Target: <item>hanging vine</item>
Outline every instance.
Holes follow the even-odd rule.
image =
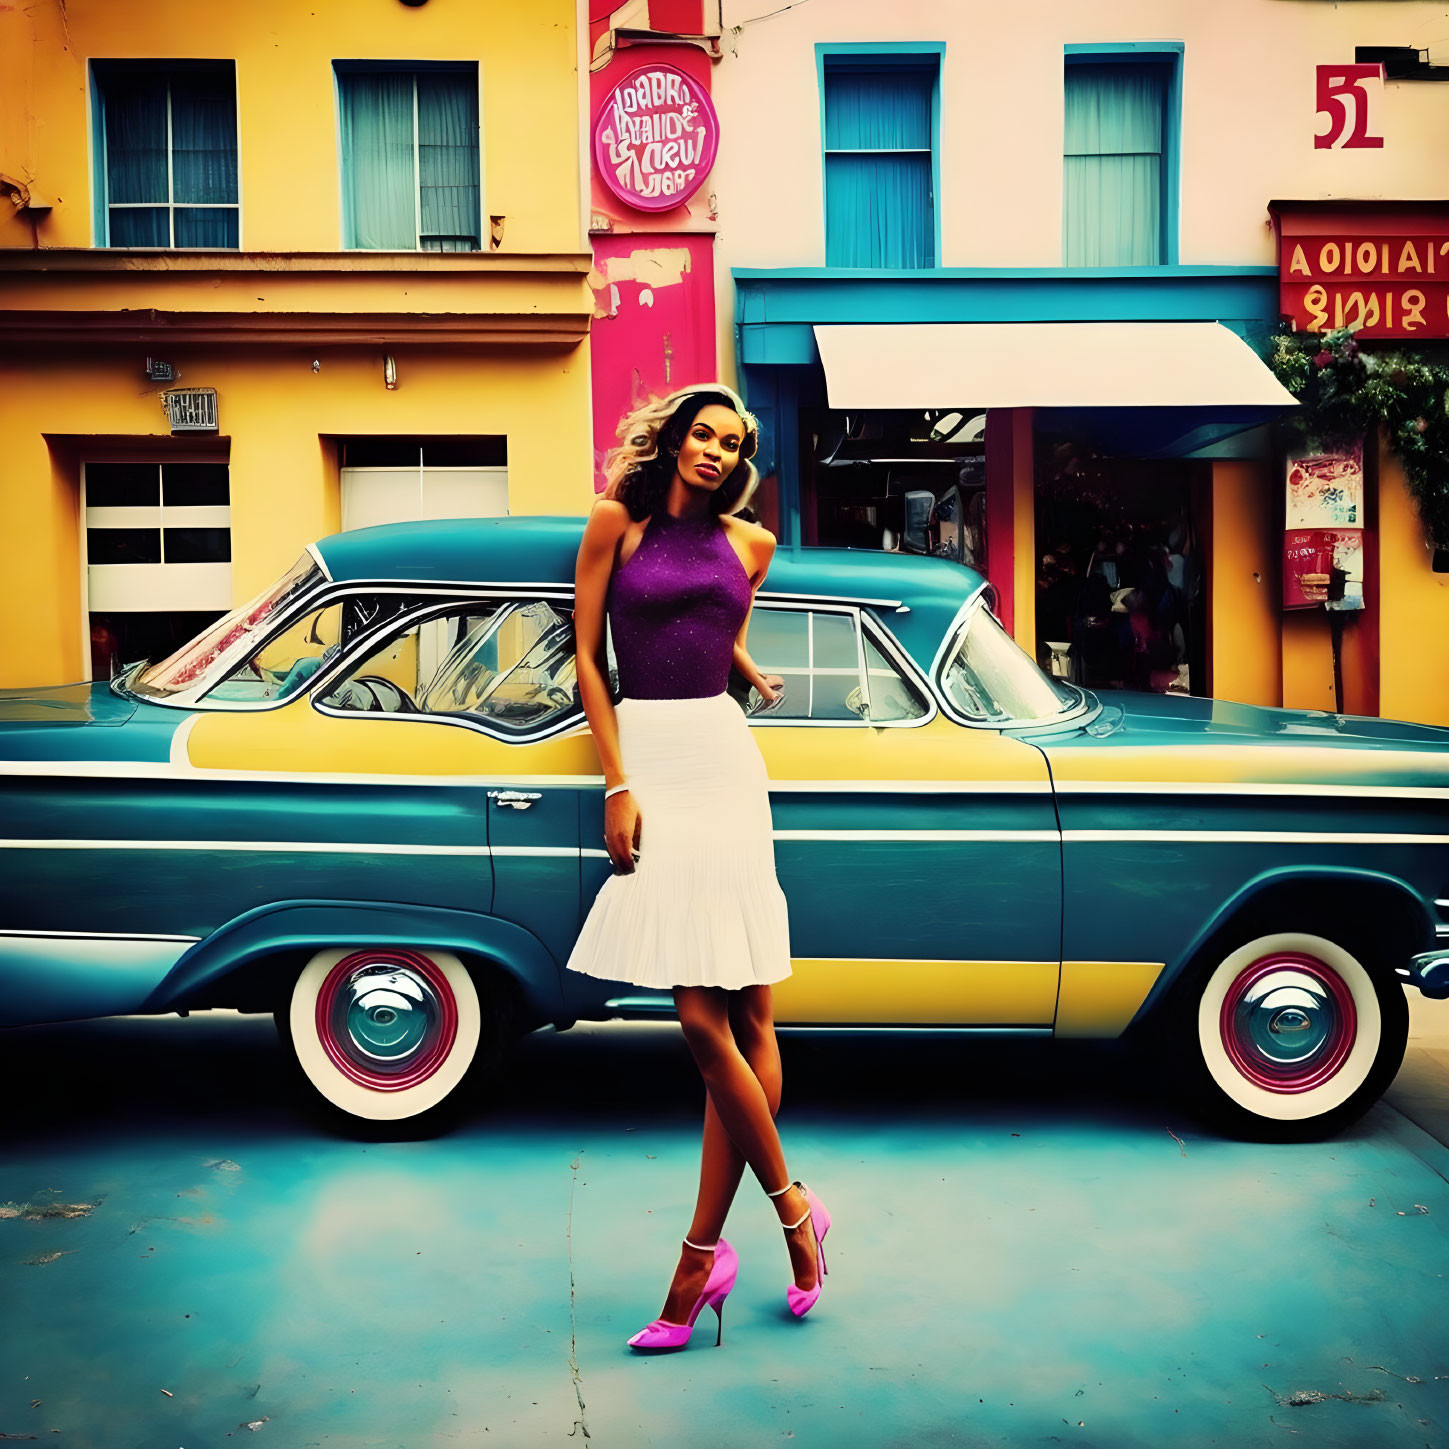
[[[1332,447],[1364,436],[1371,442],[1382,426],[1402,465],[1429,539],[1436,548],[1449,548],[1449,367],[1399,352],[1380,352],[1358,344],[1350,328],[1321,334],[1285,332],[1276,337],[1270,364],[1279,381],[1301,402],[1301,409],[1286,421],[1299,438]]]

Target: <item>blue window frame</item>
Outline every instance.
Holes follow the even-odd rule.
[[[99,245],[111,247],[238,249],[240,242],[235,72],[233,62],[126,62],[98,60],[92,62],[93,141],[96,158],[96,234]]]
[[[472,251],[480,249],[481,188],[477,65],[384,64],[335,61],[340,121],[343,245],[349,249]]]
[[[816,46],[821,97],[826,250],[827,267],[915,270],[937,267],[939,254],[939,114],[940,68],[944,45],[821,44]]]
[[[1175,42],[1068,46],[1064,57],[1063,264],[1070,267],[1151,266],[1177,262],[1180,101],[1182,45]]]

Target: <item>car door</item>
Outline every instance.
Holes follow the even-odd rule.
[[[531,930],[558,960],[571,944],[579,913],[578,828],[580,782],[598,778],[588,737],[560,738],[581,721],[572,680],[572,636],[565,603],[523,596],[418,603],[339,662],[327,660],[307,677],[312,688],[279,706],[199,715],[189,734],[189,759],[199,768],[248,772],[250,800],[261,790],[275,818],[320,839],[284,855],[282,877],[232,882],[221,894],[224,911],[261,903],[260,897],[390,900],[493,914]]]
[[[561,963],[573,944],[579,917],[579,800],[586,786],[597,792],[598,767],[589,738],[581,736],[571,610],[563,594],[553,598],[524,595],[492,600],[484,611],[475,606],[428,611],[345,672],[317,701],[321,713],[374,712],[362,689],[377,695],[381,681],[401,686],[415,712],[390,712],[391,721],[447,729],[468,739],[458,746],[473,769],[471,809],[484,814],[492,872],[492,893],[482,910],[530,930]]]
[[[794,975],[775,989],[776,1015],[781,1022],[959,1025],[1048,1030],[1053,1018],[1060,960],[1061,848],[1047,766],[1040,750],[996,729],[971,729],[943,717],[916,669],[871,612],[844,605],[787,605],[756,602],[748,645],[759,668],[786,679],[785,702],[751,720],[770,775],[777,871],[789,905]]]

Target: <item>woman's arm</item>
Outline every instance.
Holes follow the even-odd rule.
[[[755,567],[751,572],[751,607],[737,634],[733,651],[733,665],[750,685],[759,692],[767,704],[775,703],[778,690],[782,683],[778,676],[764,676],[745,648],[754,597],[763,583],[775,551],[776,539],[766,528],[754,526],[749,540],[752,550]]]
[[[605,641],[605,604],[616,552],[630,521],[626,507],[618,501],[601,499],[596,502],[586,525],[576,563],[574,620],[576,649],[576,666],[580,698],[590,727],[607,789],[625,783],[620,751],[617,720],[607,680]],[[605,844],[616,869],[628,873],[634,869],[631,848],[640,835],[639,813],[628,790],[609,797],[605,805]]]

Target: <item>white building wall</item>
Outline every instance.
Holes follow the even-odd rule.
[[[725,55],[712,80],[723,135],[710,183],[718,209],[717,286],[721,371],[734,371],[732,268],[825,265],[819,92],[814,47],[817,41],[943,42],[940,175],[941,265],[948,267],[1060,267],[1064,54],[1066,44],[1166,40],[1184,43],[1179,262],[1185,264],[1269,265],[1276,261],[1266,205],[1271,199],[1428,199],[1449,195],[1449,85],[1403,80],[1372,88],[1371,129],[1386,138],[1383,149],[1316,150],[1316,65],[1353,62],[1355,45],[1436,45],[1449,65],[1449,5],[1411,0],[1144,0],[893,0],[811,0],[779,13],[780,0],[724,0]]]

